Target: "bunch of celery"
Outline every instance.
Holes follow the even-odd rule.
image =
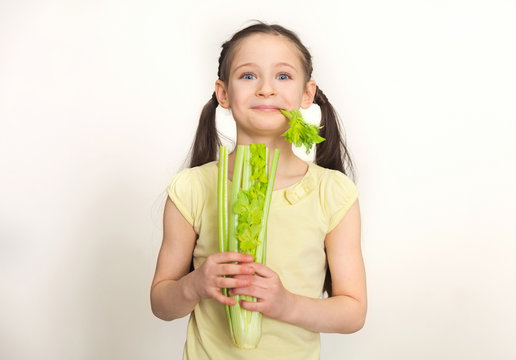
[[[262,144],[237,145],[230,197],[228,202],[227,186],[228,170],[228,150],[225,146],[221,146],[219,152],[218,183],[217,203],[219,251],[224,252],[229,251],[253,255],[255,262],[265,264],[266,258],[267,230],[267,224],[273,189],[279,157],[279,149],[275,150],[271,166],[269,166],[269,149]],[[224,305],[230,333],[234,342],[240,348],[251,349],[256,347],[261,337],[261,329],[262,313],[243,310],[238,302],[242,299],[248,301],[257,301],[251,296],[233,296],[237,304],[233,306]],[[298,109],[292,111],[280,110],[289,120],[290,129],[281,135],[296,146],[305,146],[308,153],[314,144],[325,140],[317,134],[319,127],[305,123]],[[222,289],[224,295],[228,297],[228,289]]]
[[[269,150],[263,144],[237,145],[230,200],[228,205],[227,187],[228,159],[228,149],[224,146],[220,146],[219,157],[218,186],[218,226],[219,248],[221,252],[230,251],[253,255],[255,262],[264,264],[266,256],[267,223],[273,188],[279,157],[279,150],[275,149],[270,171],[268,166],[269,160]],[[261,327],[262,313],[243,310],[238,302],[242,299],[248,301],[256,301],[254,297],[236,295],[232,297],[236,300],[236,305],[232,306],[225,305],[226,316],[230,332],[234,342],[239,348],[251,349],[256,347],[261,337]],[[228,296],[228,289],[223,289],[224,296]]]

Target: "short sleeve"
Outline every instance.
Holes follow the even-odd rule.
[[[331,171],[326,178],[324,183],[323,200],[323,207],[328,218],[328,232],[334,229],[339,223],[356,200],[358,197],[358,191],[352,180],[344,174],[338,171]]]
[[[171,200],[175,205],[186,220],[193,226],[195,231],[198,233],[199,224],[203,205],[203,196],[204,192],[198,174],[195,173],[195,168],[188,168],[182,170],[174,176],[168,188],[168,194]]]

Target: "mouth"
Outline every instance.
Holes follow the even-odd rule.
[[[279,111],[279,107],[271,105],[259,105],[257,106],[253,106],[252,109],[255,110],[265,112],[277,112]]]

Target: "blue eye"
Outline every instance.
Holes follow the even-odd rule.
[[[241,78],[243,79],[250,80],[257,78],[252,74],[250,73],[246,73],[244,74],[243,74]]]
[[[290,75],[286,74],[287,73],[283,73],[279,75],[278,74],[278,79],[281,80],[286,80],[291,78]]]

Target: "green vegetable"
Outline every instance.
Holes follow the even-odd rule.
[[[219,152],[218,183],[217,203],[219,251],[223,252],[227,251],[238,252],[252,255],[257,263],[266,264],[267,224],[273,189],[279,157],[279,150],[275,149],[272,164],[269,171],[269,150],[263,144],[237,145],[231,192],[228,204],[228,186],[227,182],[228,172],[228,150],[225,146],[221,146]],[[262,314],[258,312],[247,311],[240,307],[240,300],[257,301],[252,296],[232,296],[236,301],[236,305],[232,306],[225,305],[225,312],[231,337],[237,346],[244,349],[252,349],[256,347],[261,337],[261,330]],[[281,135],[297,147],[304,146],[308,154],[314,145],[326,140],[318,135],[319,127],[306,123],[298,110],[288,111],[281,109],[282,114],[286,116],[289,120],[290,129]],[[223,295],[228,296],[228,289],[222,289]]]
[[[306,123],[303,119],[301,112],[297,110],[288,111],[280,108],[281,113],[290,120],[289,123],[290,128],[280,136],[284,136],[286,140],[298,147],[304,146],[307,154],[309,153],[313,146],[313,145],[321,142],[325,140],[324,138],[318,135],[320,127],[315,125]]]
[[[221,145],[219,153],[218,187],[217,200],[219,248],[221,252],[228,251],[239,252],[253,255],[256,262],[265,264],[267,225],[269,210],[279,157],[279,150],[275,149],[271,168],[269,172],[269,151],[263,144],[237,145],[230,200],[228,205],[227,183],[228,167],[228,149]],[[243,310],[239,305],[239,300],[256,301],[255,297],[237,296],[232,297],[237,301],[235,306],[225,306],[226,317],[228,321],[229,330],[235,344],[240,348],[251,349],[256,347],[261,337],[261,329],[262,313]],[[223,289],[223,294],[228,297],[228,289]]]

